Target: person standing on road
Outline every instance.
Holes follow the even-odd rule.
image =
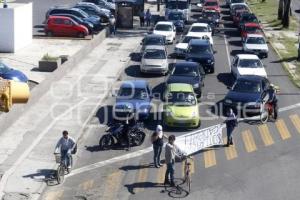
[[[232,109],[230,108],[227,115],[228,115],[227,119],[225,120],[227,131],[227,146],[226,144],[227,148],[229,145],[233,145],[232,133],[233,133],[235,127],[237,126],[238,122],[236,117]]]
[[[157,168],[161,167],[163,165],[160,162],[160,158],[164,142],[163,141],[164,136],[166,139],[167,137],[163,132],[162,126],[157,124],[156,131],[152,134],[151,139],[153,145],[154,155],[154,166]]]
[[[74,139],[69,136],[68,137],[68,133],[65,129],[62,134],[63,135],[59,140],[56,146],[54,154],[59,153],[59,149],[61,154],[61,159],[62,161],[66,161],[66,165],[69,170],[71,168],[71,161],[70,163],[71,158],[71,154],[74,150],[76,147],[76,143]]]
[[[141,10],[139,14],[140,22],[140,27],[143,27],[144,26],[145,18],[145,14],[143,10]]]
[[[151,16],[152,18],[150,10],[148,8],[147,11],[145,15],[146,23],[147,27],[151,25]]]
[[[175,186],[174,180],[175,166],[175,158],[176,154],[178,156],[176,152],[177,152],[178,149],[176,147],[174,143],[176,138],[174,137],[176,136],[172,135],[168,137],[168,142],[165,147],[165,161],[167,165],[167,167],[165,175],[165,179],[164,184],[170,184],[171,186]],[[170,180],[169,178],[170,176]]]
[[[110,18],[109,19],[109,23],[110,33],[114,35],[116,34],[116,21],[114,17]]]

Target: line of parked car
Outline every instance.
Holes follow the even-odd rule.
[[[78,37],[82,38],[90,34],[94,34],[100,31],[105,26],[110,23],[114,23],[115,19],[114,15],[115,13],[115,3],[110,0],[83,0],[72,7],[56,6],[49,9],[46,14],[45,19],[45,26],[44,31],[46,35],[50,37],[55,36],[74,37]]]

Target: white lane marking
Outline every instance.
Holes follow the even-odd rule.
[[[147,148],[134,152],[130,153],[120,156],[116,157],[106,160],[102,161],[89,165],[79,168],[72,170],[71,174],[67,175],[66,178],[76,175],[99,168],[121,161],[128,159],[134,158],[148,153],[152,151],[152,147],[147,147]],[[300,103],[298,103],[293,105],[285,107],[279,109],[279,112],[282,112],[294,109],[300,107]],[[197,133],[198,132],[202,130],[197,130],[195,131],[189,132],[185,134],[179,136],[179,137],[183,137],[189,134]],[[221,128],[225,128],[227,126],[224,124],[222,124]],[[244,120],[240,120],[238,121],[242,121]]]
[[[71,111],[85,101],[89,99],[85,98],[79,102],[54,119],[41,134],[38,135],[38,136],[32,143],[23,153],[19,158],[3,175],[0,182],[0,198],[1,200],[4,194],[4,188],[7,182],[9,177],[15,172],[17,168],[23,161],[31,152],[41,140],[55,124],[55,123]]]
[[[226,47],[227,58],[229,69],[230,72],[231,70],[231,63],[230,56],[229,47],[226,35],[224,35],[225,49]]]

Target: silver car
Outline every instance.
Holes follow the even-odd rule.
[[[147,46],[144,52],[143,53],[141,61],[140,69],[142,73],[156,73],[166,75],[168,72],[168,58],[165,46],[151,45],[152,46]]]

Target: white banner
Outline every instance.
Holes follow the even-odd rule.
[[[219,125],[215,125],[189,134],[177,137],[175,141],[175,145],[179,148],[182,153],[189,155],[199,151],[205,148],[217,145],[223,145],[222,132],[222,127],[220,123]]]

